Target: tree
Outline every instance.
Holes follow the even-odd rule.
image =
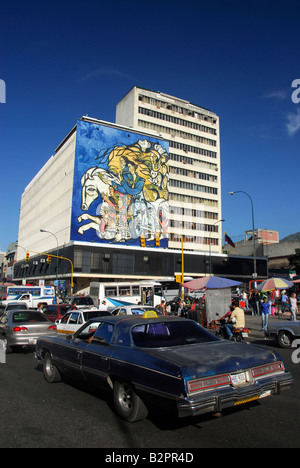
[[[295,269],[297,275],[300,275],[300,248],[296,248],[298,249],[295,249],[295,254],[288,257],[288,262],[289,260],[290,267]]]

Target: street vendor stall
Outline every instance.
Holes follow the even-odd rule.
[[[182,286],[190,291],[196,291],[205,289],[205,304],[206,320],[207,324],[212,322],[225,315],[228,311],[231,304],[231,288],[236,287],[241,285],[241,282],[234,281],[229,279],[215,276],[207,276],[182,284]]]

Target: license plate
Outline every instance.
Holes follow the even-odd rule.
[[[237,386],[244,385],[246,382],[246,374],[244,373],[238,373],[240,374],[235,374],[231,375],[232,384],[235,386]]]
[[[244,337],[248,337],[249,336],[247,332],[243,332],[242,335]]]
[[[32,345],[36,345],[37,341],[37,339],[29,339],[29,344]]]

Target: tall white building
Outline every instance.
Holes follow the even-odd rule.
[[[169,163],[169,197],[170,213],[169,236],[169,248],[179,249],[183,239],[185,250],[220,252],[222,248],[221,203],[221,178],[219,117],[214,113],[184,100],[164,93],[152,91],[134,86],[117,105],[116,114],[116,124],[125,125],[138,130],[149,131],[169,141],[170,158]]]

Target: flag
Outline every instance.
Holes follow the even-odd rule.
[[[235,245],[231,239],[227,234],[225,231],[225,242],[226,242],[234,248],[235,248]]]

